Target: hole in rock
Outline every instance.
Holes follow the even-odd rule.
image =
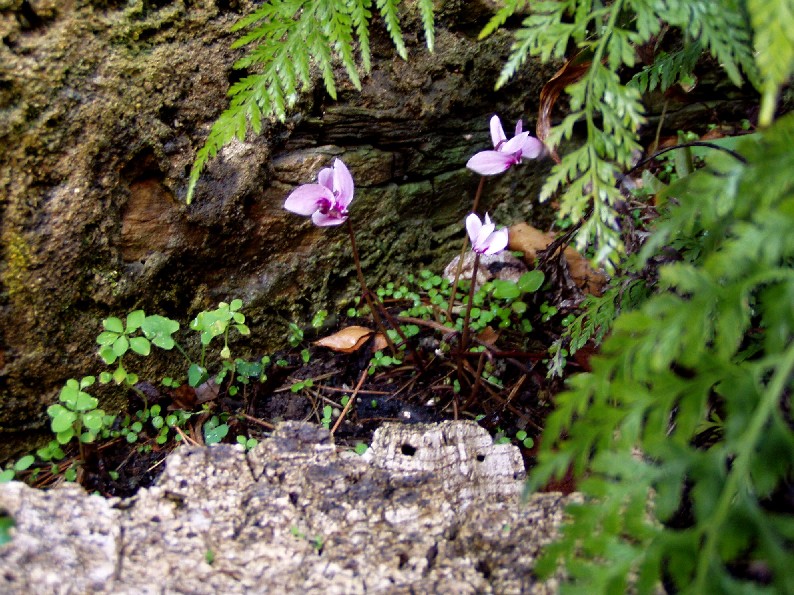
[[[401,446],[401,453],[406,456],[413,456],[416,452],[416,448],[409,444],[406,443]]]

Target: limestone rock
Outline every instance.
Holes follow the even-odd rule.
[[[19,483],[0,484],[0,508],[16,520],[12,541],[0,548],[0,591],[11,594],[84,592],[99,593],[356,593],[545,593],[554,591],[555,581],[540,585],[531,573],[538,549],[552,538],[561,519],[565,498],[558,494],[535,494],[525,504],[521,499],[523,468],[516,448],[509,445],[493,445],[486,431],[469,422],[447,422],[436,425],[387,425],[377,431],[370,451],[364,457],[337,451],[326,430],[309,424],[286,423],[248,454],[236,447],[182,448],[170,456],[158,484],[127,500],[104,500],[70,484],[43,493]]]

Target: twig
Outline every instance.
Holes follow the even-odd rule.
[[[351,407],[357,396],[358,392],[367,376],[367,369],[363,370],[360,378],[347,403],[338,418],[330,432],[332,436],[333,435],[345,417],[347,413]]]
[[[195,440],[186,435],[180,427],[175,425],[173,427],[176,432],[182,437],[182,440],[195,446],[200,446],[200,444]]]
[[[264,421],[244,413],[240,413],[237,415],[241,416],[247,420],[262,426],[270,430],[274,430],[276,426],[268,422]]]

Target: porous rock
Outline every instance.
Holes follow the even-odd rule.
[[[565,498],[557,493],[535,494],[525,502],[521,500],[524,472],[518,450],[510,445],[494,445],[485,430],[470,422],[445,422],[431,425],[387,425],[378,430],[365,457],[336,449],[327,430],[307,424],[286,423],[248,454],[236,447],[181,448],[169,457],[159,483],[127,500],[106,500],[68,484],[44,493],[17,482],[0,485],[0,508],[15,519],[11,542],[0,547],[0,591],[7,593],[260,593],[264,592],[383,593],[543,593],[555,591],[555,580],[539,584],[531,573],[538,549],[552,538],[561,519]]]

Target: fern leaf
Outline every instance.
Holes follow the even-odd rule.
[[[434,13],[434,4],[433,0],[418,0],[418,4],[426,40],[427,47],[430,52],[434,51],[435,36]]]
[[[770,125],[773,116],[780,87],[784,84],[794,70],[794,7],[789,0],[748,0],[748,7],[754,32],[754,45],[756,52],[756,59],[762,79],[762,90],[763,96],[759,123],[763,126]]]
[[[497,29],[503,25],[510,17],[519,12],[523,11],[527,4],[527,0],[506,0],[505,5],[499,9],[483,28],[477,38],[481,40],[490,35]]]
[[[397,13],[400,0],[376,0],[376,5],[380,12],[390,36],[399,56],[407,61],[407,50],[404,43]]]
[[[369,41],[369,24],[371,17],[371,13],[370,8],[372,4],[371,0],[348,0],[348,10],[351,17],[351,21],[355,29],[362,61],[365,72],[369,73],[371,69],[371,57]]]

